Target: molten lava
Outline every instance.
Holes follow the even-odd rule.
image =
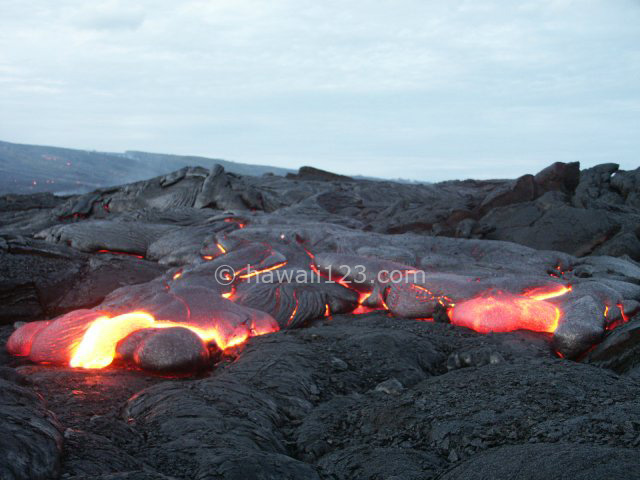
[[[363,303],[371,296],[372,292],[359,292],[358,306],[350,313],[355,314],[362,314],[370,312],[376,309],[363,305]]]
[[[17,335],[14,334],[10,336],[7,345],[7,350],[16,356],[29,356],[34,338],[38,335],[38,333],[51,323],[48,321],[34,321],[26,324],[19,328],[21,334]]]
[[[572,291],[572,285],[559,285],[553,288],[545,287],[537,287],[526,291],[522,294],[534,300],[545,300],[558,297]]]
[[[104,311],[78,310],[51,321],[33,322],[17,329],[8,341],[8,350],[15,355],[27,356],[34,362],[60,364],[89,369],[105,368],[123,353],[118,350],[118,343],[135,332],[147,329],[182,327],[194,332],[205,344],[213,342],[222,350],[241,345],[250,337],[274,332],[279,329],[277,322],[268,314],[256,311],[254,316],[245,316],[221,309],[192,316],[191,306],[166,283],[165,287],[176,299],[184,304],[186,315],[180,322],[156,318],[150,313],[138,310],[116,316]],[[452,298],[439,292],[434,292],[420,285],[412,284],[411,288],[417,299],[426,303],[439,303],[447,311],[451,324],[467,327],[481,333],[506,332],[523,329],[551,333],[555,331],[562,316],[562,310],[549,300],[570,292],[572,286],[557,284],[551,287],[536,287],[519,294],[500,292],[488,292],[454,304]],[[355,287],[342,277],[331,277],[320,271],[315,263],[313,253],[304,248],[310,259],[310,268],[314,273],[340,284],[358,294],[358,305],[351,313],[360,314],[375,310],[364,305],[373,293]],[[283,261],[255,271],[248,267],[239,271],[236,280],[227,273],[229,280],[243,281],[258,275],[285,267],[288,261]],[[297,326],[296,318],[300,315],[301,306],[294,291],[293,297],[295,302],[287,322],[287,326]],[[216,243],[218,252],[202,256],[204,260],[209,261],[228,252],[221,243]],[[383,309],[390,310],[384,300],[390,290],[387,286],[380,299]],[[232,300],[236,291],[232,284],[230,291],[219,295]],[[131,253],[101,250],[97,253],[122,254],[143,258]],[[183,276],[183,269],[179,269],[170,277],[175,281]],[[329,318],[332,314],[328,301],[324,306],[324,316]],[[623,321],[628,320],[621,305],[619,305]],[[430,317],[418,319],[424,321],[435,321]],[[237,224],[242,228],[242,224],[233,219],[227,219]],[[276,293],[279,303],[279,289]]]
[[[623,304],[618,303],[616,306],[620,313],[620,317],[606,325],[606,330],[608,331],[613,330],[618,327],[628,322],[630,318],[625,312]],[[609,313],[610,307],[606,306],[604,313],[605,319],[606,319]]]
[[[33,361],[39,363],[67,364],[72,367],[95,369],[103,368],[111,364],[116,356],[116,348],[119,342],[131,334],[140,330],[176,327],[186,328],[194,332],[205,343],[213,342],[222,350],[242,344],[250,337],[274,332],[278,330],[277,323],[272,319],[258,316],[250,321],[235,322],[226,318],[213,318],[206,324],[199,324],[161,320],[146,312],[136,311],[112,317],[105,312],[80,310],[63,316],[53,321],[33,322],[22,326],[13,333],[7,345],[9,352],[14,355],[28,356]]]
[[[299,302],[296,294],[294,290],[293,297],[295,301],[295,306],[288,320],[287,325],[287,326],[291,325],[297,313],[297,311],[299,306]]]
[[[562,313],[560,308],[545,300],[563,295],[572,290],[570,286],[559,285],[557,288],[549,289],[542,287],[530,290],[521,295],[502,292],[485,294],[459,303],[447,311],[452,324],[469,328],[480,333],[499,332],[509,332],[522,329],[540,332],[553,333],[557,329]]]
[[[111,318],[107,316],[100,317],[92,322],[90,326],[84,334],[69,363],[70,367],[93,368],[103,368],[111,364],[114,358],[117,343],[135,331],[154,326],[155,320],[153,316],[143,312],[134,312]]]
[[[223,293],[221,295],[223,298],[230,299],[234,296],[236,290],[234,286],[233,285],[231,289],[229,292]]]
[[[189,329],[195,333],[206,343],[213,341],[222,350],[240,345],[250,337],[271,333],[278,330],[275,325],[260,325],[253,324],[249,327],[243,324],[236,326],[227,325],[220,323],[210,327],[202,327],[180,322],[156,320],[152,315],[144,312],[134,312],[110,318],[105,316],[94,321],[83,337],[81,342],[70,361],[70,366],[85,368],[103,368],[112,363],[118,342],[137,330],[148,328],[162,328],[181,327]]]

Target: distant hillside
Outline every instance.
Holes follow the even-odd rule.
[[[268,172],[282,176],[295,170],[267,166],[244,164],[225,160],[202,157],[160,154],[132,151],[121,153],[98,152],[45,146],[25,145],[0,141],[0,194],[45,192],[76,193],[90,191],[97,188],[146,179],[174,171],[188,165],[198,165],[208,168],[217,163],[223,166],[227,171],[238,174],[259,176]]]

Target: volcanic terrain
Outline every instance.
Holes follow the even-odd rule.
[[[150,479],[334,479],[640,479],[640,170],[622,171],[614,163],[581,170],[578,163],[556,163],[537,173],[513,180],[455,181],[426,185],[355,179],[308,167],[286,175],[242,176],[220,167],[189,167],[149,180],[62,198],[46,193],[0,196],[0,336],[4,345],[0,357],[0,479],[146,480]]]

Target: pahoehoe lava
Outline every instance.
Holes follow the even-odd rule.
[[[242,176],[214,168],[190,167],[146,181],[65,197],[42,194],[0,196],[0,334],[7,349],[0,354],[0,479],[219,479],[638,478],[640,341],[640,170],[622,171],[610,163],[581,171],[578,164],[555,163],[542,171],[513,180],[459,181],[425,185],[354,179],[307,167],[291,175]]]

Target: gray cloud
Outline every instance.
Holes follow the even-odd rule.
[[[133,149],[203,155],[291,167],[310,164],[342,172],[433,180],[458,177],[512,176],[539,169],[549,162],[579,160],[586,165],[616,160],[628,169],[637,166],[640,143],[640,5],[635,0],[542,0],[519,2],[504,0],[366,0],[313,2],[305,0],[192,0],[177,2],[165,0],[82,2],[78,0],[4,1],[0,27],[0,139],[105,150]]]

